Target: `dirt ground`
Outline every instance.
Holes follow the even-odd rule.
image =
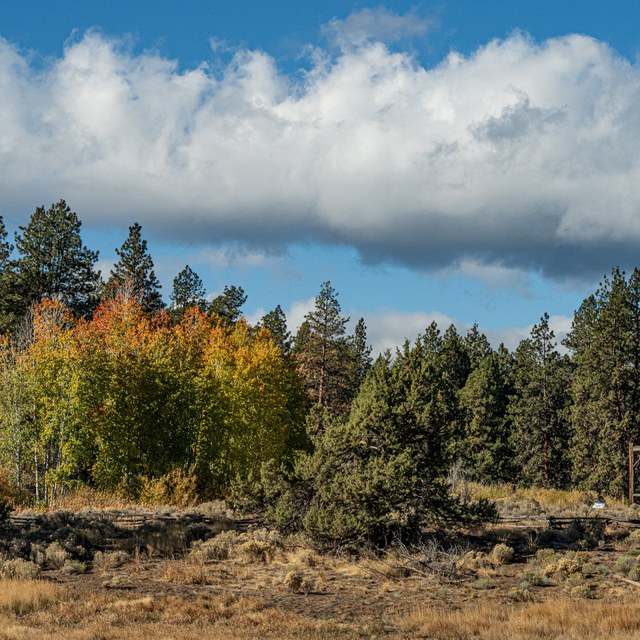
[[[481,532],[428,541],[413,550],[400,545],[384,554],[323,553],[299,539],[284,538],[264,529],[219,532],[170,552],[156,541],[152,546],[139,537],[137,546],[123,550],[111,541],[109,550],[90,552],[69,540],[78,541],[77,529],[67,523],[64,535],[44,540],[31,533],[29,557],[13,564],[6,552],[0,580],[0,640],[19,640],[61,637],[82,640],[189,638],[460,638],[640,638],[640,536],[619,525],[600,530],[600,541],[583,531],[543,531],[527,525],[491,527]],[[37,589],[53,589],[51,596],[36,596]],[[28,546],[15,544],[25,553]],[[6,596],[13,587],[16,596]],[[619,612],[609,620],[609,611]]]

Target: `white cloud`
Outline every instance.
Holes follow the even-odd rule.
[[[415,11],[411,11],[404,15],[400,15],[380,6],[375,8],[367,8],[351,13],[346,19],[339,19],[335,18],[322,27],[323,33],[333,42],[344,49],[353,46],[361,46],[369,41],[395,42],[425,34],[431,25],[431,21],[418,16]]]
[[[381,310],[376,312],[363,314],[366,322],[368,342],[372,346],[373,354],[377,355],[389,348],[393,354],[396,348],[401,347],[406,339],[412,344],[418,335],[422,334],[431,323],[435,322],[443,334],[450,325],[456,326],[457,332],[463,335],[472,327],[468,324],[457,320],[440,312],[405,312],[394,310]],[[494,348],[498,348],[502,342],[510,351],[514,351],[522,340],[530,337],[533,324],[523,327],[506,326],[498,329],[483,331]],[[554,332],[558,350],[562,353],[567,353],[562,342],[571,328],[573,317],[555,315],[549,317],[549,326]]]
[[[527,274],[522,269],[506,267],[498,263],[490,264],[484,264],[474,259],[463,259],[439,272],[445,277],[449,277],[459,275],[463,275],[481,281],[490,287],[495,288],[507,287],[516,289],[523,295],[527,295],[528,291]]]
[[[423,333],[434,321],[442,334],[453,324],[460,335],[464,335],[471,327],[468,323],[460,322],[454,318],[438,311],[424,312],[410,312],[391,309],[381,309],[371,312],[354,312],[347,330],[352,332],[357,318],[363,317],[367,328],[367,342],[372,348],[374,358],[388,349],[393,355],[396,349],[401,347],[406,340],[413,344],[418,336]],[[514,351],[521,341],[530,337],[533,324],[523,327],[507,326],[497,329],[483,331],[493,347],[497,349],[500,344],[504,344],[510,351]],[[288,330],[295,336],[307,313],[315,308],[315,297],[293,302],[288,310],[285,310]],[[561,344],[571,328],[573,318],[569,316],[554,315],[549,317],[549,326],[554,333],[557,349],[562,353],[568,352]],[[264,309],[259,308],[246,316],[250,323],[255,324],[265,315]]]
[[[485,331],[487,337],[495,349],[501,342],[511,351],[515,350],[522,340],[530,338],[534,323],[525,327],[506,327],[497,330]],[[573,318],[569,316],[554,315],[549,317],[549,326],[555,335],[556,348],[561,353],[567,353],[567,350],[562,343],[571,329]]]
[[[304,300],[293,301],[290,307],[285,313],[287,320],[287,328],[293,336],[296,334],[306,315],[315,308],[315,297]]]
[[[372,346],[372,352],[374,357],[388,349],[393,353],[407,340],[414,342],[418,335],[423,333],[432,322],[435,322],[443,333],[451,324],[455,324],[454,320],[447,315],[437,312],[401,312],[393,310],[382,310],[377,312],[365,314],[364,317],[367,328],[368,343]],[[461,331],[461,325],[458,325],[458,330]]]
[[[432,70],[421,67],[411,54],[392,52],[379,42],[369,40],[334,57],[318,51],[303,81],[280,73],[271,57],[260,51],[240,51],[226,68],[211,70],[205,65],[186,71],[155,53],[131,54],[131,49],[98,34],[90,33],[66,46],[63,56],[37,68],[14,46],[0,39],[0,210],[32,212],[34,205],[64,197],[88,225],[142,223],[145,229],[174,240],[208,245],[229,242],[249,245],[248,257],[306,240],[355,246],[366,262],[394,261],[420,270],[472,265],[491,279],[531,269],[562,277],[588,272],[600,274],[614,265],[633,261],[640,247],[640,159],[637,150],[640,133],[640,70],[595,39],[573,35],[536,44],[520,34],[487,44],[467,58],[454,53]],[[343,22],[341,29],[372,23],[371,15],[362,11]]]
[[[207,247],[198,251],[194,257],[195,263],[200,264],[206,264],[217,267],[242,266],[256,267],[265,264],[268,258],[265,252],[244,247],[232,246],[228,245],[220,247]]]

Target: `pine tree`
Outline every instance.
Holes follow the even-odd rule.
[[[484,334],[480,332],[478,325],[475,323],[467,332],[463,340],[466,347],[470,362],[471,370],[475,370],[493,351],[487,338]]]
[[[381,356],[373,366],[351,408],[348,421],[333,419],[317,437],[315,452],[300,457],[291,476],[283,481],[271,480],[271,501],[267,517],[282,527],[302,529],[314,538],[333,543],[369,542],[382,547],[398,539],[415,540],[427,526],[459,523],[491,514],[485,505],[466,505],[450,495],[445,479],[449,461],[446,455],[446,402],[438,392],[441,387],[443,371],[438,365],[432,333],[420,337],[412,349],[407,343],[392,363],[389,355]]]
[[[284,355],[288,355],[291,350],[292,343],[291,334],[288,330],[286,316],[280,305],[277,305],[276,308],[263,316],[260,322],[260,326],[266,328],[271,334],[276,343],[281,349]]]
[[[114,297],[121,290],[129,290],[142,306],[143,310],[147,312],[156,312],[164,308],[160,293],[160,285],[155,275],[153,261],[147,249],[147,241],[141,237],[142,230],[140,224],[136,222],[129,229],[129,235],[120,249],[115,250],[120,259],[114,266],[106,286],[104,296],[105,298]]]
[[[202,279],[187,264],[184,269],[173,279],[173,291],[170,297],[173,303],[172,308],[172,314],[175,320],[180,320],[188,308],[197,306],[202,309],[206,306],[205,294],[206,293]]]
[[[566,487],[570,472],[568,451],[570,438],[570,426],[568,418],[569,402],[569,364],[567,359],[562,357],[556,349],[555,336],[548,323],[550,317],[545,313],[538,324],[532,328],[531,337],[522,341],[515,352],[514,365],[514,395],[508,411],[513,424],[511,445],[515,452],[516,473],[524,484],[558,488]]]
[[[33,302],[58,296],[75,315],[88,315],[97,305],[100,274],[93,269],[99,254],[83,246],[80,234],[81,223],[75,213],[71,211],[63,199],[46,210],[43,206],[37,208],[26,227],[20,227],[20,233],[16,233],[16,247],[20,255],[15,263],[16,283],[20,305],[16,315],[22,315]]]
[[[305,387],[312,402],[327,410],[332,414],[344,414],[348,408],[351,394],[350,376],[351,358],[348,341],[345,335],[348,318],[343,317],[335,290],[328,281],[323,283],[319,294],[315,300],[315,308],[307,314],[296,339],[295,351],[300,373]]]
[[[225,286],[222,294],[218,296],[211,302],[209,310],[211,314],[216,315],[226,326],[232,326],[237,322],[241,315],[241,307],[245,304],[247,297],[242,287],[232,286]]]
[[[635,271],[627,283],[625,274],[616,268],[612,270],[610,277],[605,277],[596,293],[585,300],[575,316],[572,330],[565,344],[573,351],[575,370],[572,384],[573,406],[571,415],[574,432],[572,441],[573,479],[578,486],[616,495],[625,495],[628,481],[627,461],[629,441],[637,442],[640,436],[638,398],[640,372],[637,368],[640,340],[640,274]]]
[[[353,367],[352,379],[353,397],[356,395],[367,373],[372,365],[372,359],[371,357],[372,349],[367,342],[367,329],[363,318],[360,318],[356,324],[353,336],[349,337],[349,341],[352,353]]]
[[[459,453],[462,462],[471,479],[480,482],[512,481],[513,477],[513,467],[512,460],[514,453],[510,445],[510,422],[507,414],[511,389],[509,382],[509,372],[505,366],[506,360],[498,353],[492,352],[479,362],[468,378],[464,387],[460,392],[460,401],[464,414],[464,437]]]
[[[4,332],[15,326],[19,319],[22,308],[19,297],[17,293],[16,280],[14,266],[11,260],[11,254],[14,248],[7,239],[8,235],[2,216],[0,216],[0,333]]]

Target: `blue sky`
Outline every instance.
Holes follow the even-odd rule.
[[[4,0],[0,25],[0,211],[11,230],[26,222],[36,206],[64,198],[82,219],[85,243],[98,250],[105,276],[133,220],[141,222],[168,302],[173,277],[188,263],[202,277],[211,296],[228,284],[241,285],[249,296],[245,311],[253,321],[280,303],[295,329],[325,279],[334,283],[346,315],[365,318],[376,351],[413,337],[432,320],[464,330],[476,321],[493,341],[514,345],[546,311],[560,335],[568,329],[573,311],[612,266],[635,267],[640,243],[639,102],[640,2],[478,1],[365,3],[333,0],[311,5],[297,1],[84,1]]]

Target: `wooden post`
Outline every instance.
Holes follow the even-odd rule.
[[[634,492],[635,488],[634,475],[634,457],[633,444],[631,440],[629,443],[629,505],[634,505]]]

